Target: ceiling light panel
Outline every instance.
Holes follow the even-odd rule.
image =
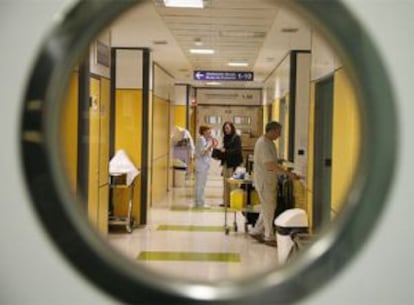
[[[248,63],[244,62],[228,62],[228,64],[226,65],[233,67],[247,67],[248,65]]]
[[[213,54],[216,52],[212,49],[189,49],[190,53],[194,54],[198,54],[205,55]]]
[[[163,0],[166,7],[185,8],[202,8],[204,7],[203,2],[203,0]]]
[[[244,62],[249,63],[248,67],[254,68],[260,50],[266,37],[267,32],[274,22],[278,8],[273,5],[268,5],[266,0],[258,0],[254,1],[248,0],[220,0],[218,1],[205,1],[205,9],[197,10],[176,9],[159,6],[156,9],[184,53],[189,55],[189,49],[193,50],[188,57],[193,69],[197,68],[201,70],[214,70],[228,68],[238,70],[246,67],[246,65],[228,65],[229,62]],[[212,49],[216,52],[208,52],[200,51],[196,49]],[[194,43],[201,39],[203,46],[198,46]]]
[[[263,38],[266,36],[266,32],[262,31],[243,31],[231,30],[233,31],[228,30],[226,31],[220,31],[219,33],[221,37],[238,38]]]

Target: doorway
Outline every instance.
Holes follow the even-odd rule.
[[[332,147],[333,113],[333,91],[334,77],[330,76],[316,83],[315,94],[315,123],[314,146],[314,175],[313,212],[313,221],[314,231],[317,232],[330,221],[331,203]]]

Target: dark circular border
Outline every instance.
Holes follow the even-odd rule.
[[[342,269],[361,248],[373,229],[383,210],[387,191],[391,183],[396,162],[398,129],[391,86],[380,57],[371,40],[357,21],[340,1],[282,1],[313,22],[336,46],[350,70],[355,85],[358,90],[363,120],[362,147],[358,170],[345,204],[346,208],[339,219],[295,263],[254,281],[243,281],[214,286],[187,283],[169,279],[146,271],[119,257],[98,236],[71,206],[74,199],[68,190],[67,184],[60,170],[61,166],[57,152],[58,112],[60,102],[72,68],[95,36],[118,16],[132,6],[142,1],[135,0],[84,0],[77,4],[53,30],[46,39],[34,65],[23,105],[21,124],[20,152],[23,162],[23,172],[36,212],[49,236],[60,252],[79,272],[103,291],[116,298],[128,303],[163,304],[193,304],[209,302],[222,303],[246,302],[250,304],[287,303],[299,300],[324,284]]]

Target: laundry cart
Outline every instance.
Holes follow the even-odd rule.
[[[126,232],[131,233],[134,226],[134,219],[132,214],[133,210],[134,198],[134,190],[136,178],[140,173],[140,172],[134,165],[128,157],[125,151],[121,150],[116,152],[115,156],[111,159],[109,168],[110,182],[110,187],[112,190],[117,189],[128,189],[128,201],[127,214],[120,216],[110,214],[108,220],[108,226],[125,226]],[[113,206],[117,204],[117,202],[113,202]]]
[[[132,215],[134,198],[134,194],[135,178],[129,186],[126,182],[128,180],[126,179],[127,173],[112,173],[110,176],[110,187],[113,189],[120,188],[124,188],[128,189],[129,196],[128,203],[128,210],[126,216],[121,216],[109,215],[108,224],[109,226],[120,225],[124,225],[128,233],[132,232],[134,224],[134,219]]]

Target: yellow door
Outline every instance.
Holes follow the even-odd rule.
[[[100,122],[100,80],[91,77],[90,82],[90,93],[91,103],[89,111],[89,174],[88,197],[88,215],[91,222],[94,226],[98,226],[99,191],[99,184],[98,180],[99,174],[99,150],[100,130],[99,126]]]
[[[110,113],[110,80],[102,78],[100,82],[100,96],[99,121],[100,119],[99,128],[99,153],[98,157],[99,163],[98,184],[99,188],[98,213],[98,227],[100,232],[104,234],[108,233],[108,212],[109,190],[108,181],[109,183],[109,135]]]

